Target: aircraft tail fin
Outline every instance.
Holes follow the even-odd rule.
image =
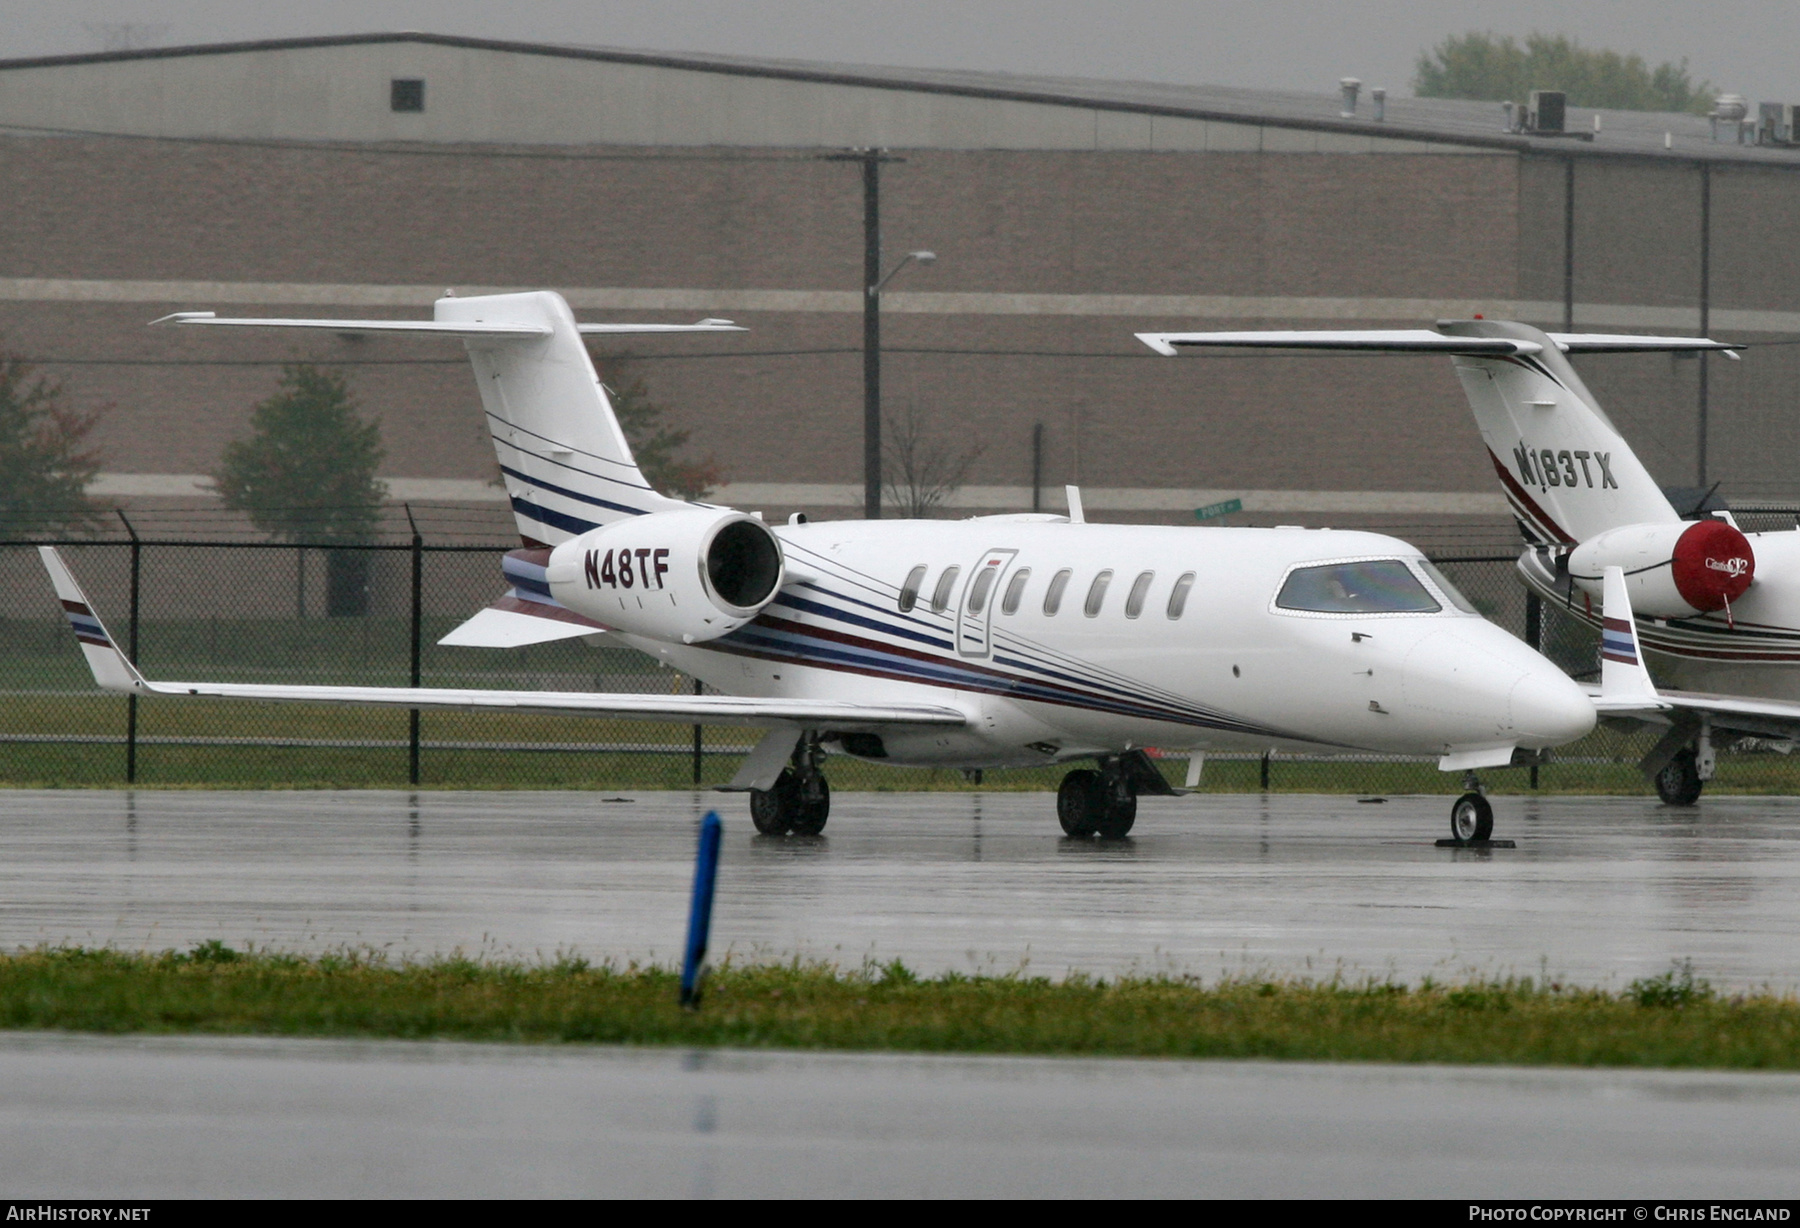
[[[444,336],[462,340],[470,356],[491,435],[520,536],[528,548],[554,545],[595,527],[642,514],[689,506],[657,493],[640,470],[582,340],[584,335],[745,331],[727,320],[708,319],[692,325],[634,324],[578,324],[564,299],[552,291],[439,298],[431,320],[221,318],[210,312],[180,312],[155,322],[192,326],[310,329],[350,335]]]
[[[1618,526],[1678,521],[1677,512],[1565,356],[1568,352],[1624,352],[1628,338],[1550,335],[1526,325],[1503,321],[1440,321],[1439,330],[1451,335],[1506,336],[1537,341],[1543,346],[1539,353],[1506,357],[1458,356],[1453,361],[1501,486],[1528,539],[1543,545],[1571,545]],[[1692,339],[1639,338],[1641,349],[1698,348]],[[1665,344],[1675,339],[1687,343],[1678,347]]]
[[[54,547],[40,546],[39,552],[65,614],[77,639],[97,685],[110,691],[141,692],[145,690],[143,678],[113,641],[65,562]]]

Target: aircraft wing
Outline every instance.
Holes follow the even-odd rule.
[[[52,547],[38,548],[63,607],[98,684],[104,689],[138,694],[471,711],[542,711],[643,720],[732,726],[854,729],[902,726],[963,727],[969,722],[967,714],[954,707],[922,704],[877,704],[808,699],[436,688],[249,684],[147,680],[115,645],[59,553]]]
[[[1666,719],[1677,713],[1688,713],[1695,717],[1711,717],[1714,727],[1765,736],[1800,737],[1800,702],[1696,692],[1658,689],[1655,702],[1621,702],[1603,699],[1597,687],[1586,687],[1602,715],[1654,719],[1660,716]]]

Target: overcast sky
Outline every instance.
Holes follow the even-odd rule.
[[[1800,101],[1800,1],[1768,0],[1699,5],[1670,0],[1260,0],[1246,4],[1217,0],[753,0],[300,0],[268,6],[221,0],[63,0],[56,4],[0,0],[0,55],[6,58],[99,50],[122,37],[162,45],[400,29],[615,47],[1290,89],[1328,92],[1343,75],[1405,94],[1418,52],[1449,34],[1481,29],[1521,36],[1533,30],[1569,34],[1589,45],[1642,54],[1650,63],[1687,58],[1693,75],[1756,101]]]

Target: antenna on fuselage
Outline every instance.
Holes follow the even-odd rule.
[[[1068,506],[1068,513],[1069,523],[1082,525],[1085,521],[1079,485],[1066,485],[1065,489]]]

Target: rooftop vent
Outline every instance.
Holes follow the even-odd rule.
[[[1560,134],[1565,130],[1566,108],[1566,95],[1563,91],[1533,90],[1530,94],[1527,125],[1531,131],[1544,134]]]
[[[1340,80],[1339,84],[1342,102],[1340,113],[1340,118],[1355,118],[1358,98],[1362,83],[1359,78],[1347,77]]]
[[[1714,141],[1720,140],[1722,127],[1734,143],[1743,143],[1748,113],[1748,101],[1744,96],[1735,94],[1721,94],[1716,98],[1714,108],[1708,115],[1711,126],[1711,136]]]
[[[1385,122],[1386,89],[1382,87],[1371,87],[1370,94],[1373,111],[1372,119],[1376,122]]]
[[[1800,135],[1796,128],[1800,108],[1793,104],[1771,103],[1760,103],[1756,131],[1756,144],[1789,145],[1800,143]]]

